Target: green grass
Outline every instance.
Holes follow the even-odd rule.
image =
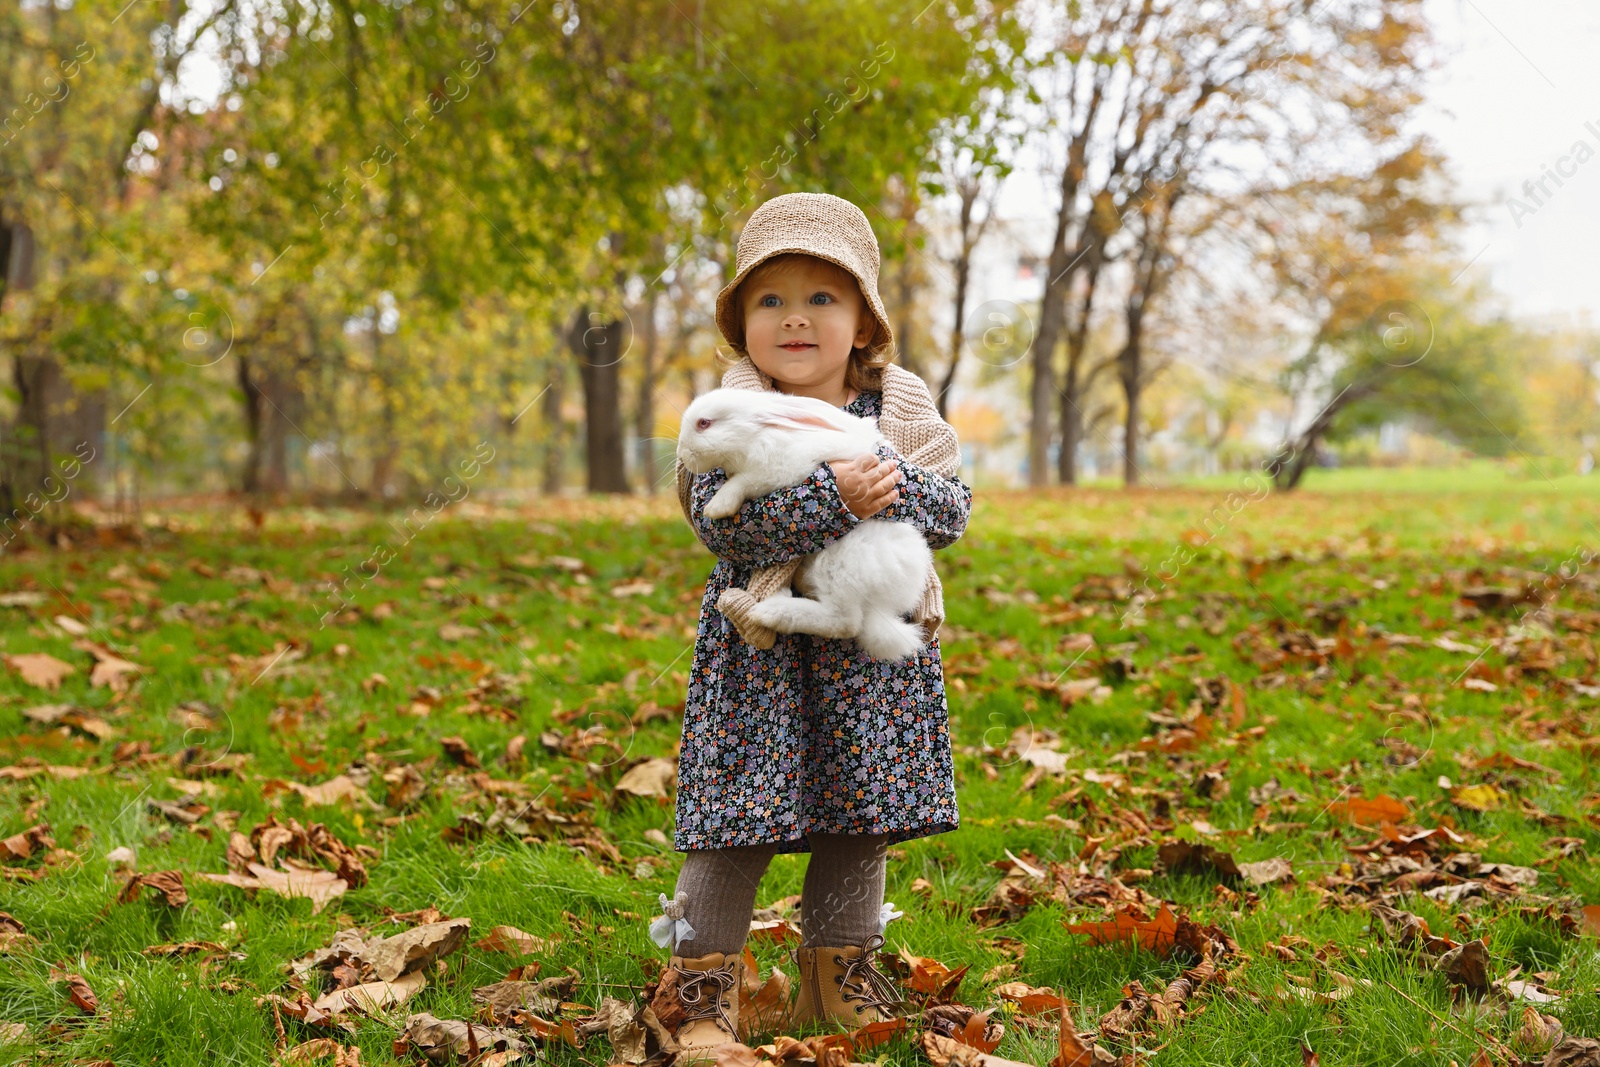
[[[712,562],[666,498],[644,501],[556,501],[523,516],[476,505],[436,519],[351,597],[361,616],[319,629],[326,582],[398,535],[368,515],[284,510],[259,531],[229,514],[175,514],[140,545],[85,543],[0,557],[0,592],[45,592],[45,605],[0,609],[0,652],[46,652],[79,667],[54,694],[0,671],[0,766],[34,760],[95,768],[94,775],[0,782],[0,836],[46,821],[64,856],[11,863],[44,876],[0,881],[0,903],[39,943],[11,949],[0,972],[0,1022],[24,1023],[38,1042],[0,1046],[0,1062],[271,1063],[276,1030],[260,994],[292,994],[283,964],[327,943],[337,929],[428,906],[472,919],[475,936],[503,923],[555,941],[538,976],[577,971],[576,1001],[632,997],[665,960],[645,930],[677,872],[670,800],[613,802],[610,786],[632,760],[672,753],[701,587]],[[1600,594],[1593,563],[1560,586],[1547,613],[1548,669],[1532,669],[1493,649],[1474,668],[1494,693],[1455,684],[1473,657],[1427,645],[1381,648],[1380,630],[1479,646],[1518,631],[1519,610],[1458,620],[1452,606],[1464,585],[1521,585],[1598,540],[1591,492],[1478,476],[1315,472],[1307,492],[1228,504],[1235,481],[1179,490],[980,493],[966,537],[938,556],[949,616],[943,637],[963,827],[895,847],[886,895],[908,914],[890,927],[890,944],[968,971],[959,999],[983,1009],[1002,980],[1057,988],[1085,1030],[1136,980],[1159,990],[1184,962],[1085,942],[1062,924],[1102,919],[1104,910],[1040,900],[1013,920],[981,927],[970,918],[1000,882],[1004,852],[1075,866],[1091,834],[1119,853],[1108,874],[1156,868],[1156,844],[1207,823],[1240,861],[1287,856],[1299,877],[1247,906],[1215,894],[1215,878],[1157,872],[1133,884],[1238,941],[1226,985],[1206,986],[1179,1021],[1139,1038],[1156,1064],[1300,1064],[1304,1042],[1327,1064],[1468,1064],[1487,1036],[1511,1042],[1522,1011],[1453,1000],[1447,980],[1369,934],[1365,911],[1331,906],[1314,887],[1375,835],[1337,822],[1325,809],[1341,788],[1408,798],[1422,827],[1449,820],[1487,860],[1528,866],[1551,857],[1550,837],[1579,837],[1588,851],[1542,864],[1536,895],[1600,903],[1593,746],[1600,709],[1560,679],[1594,684]],[[271,814],[324,823],[340,840],[377,849],[369,880],[315,916],[309,903],[197,881],[196,871],[225,871],[223,811],[245,831]],[[1575,1034],[1600,1035],[1600,958],[1594,938],[1570,938],[1506,905],[1447,906],[1413,895],[1396,902],[1457,941],[1488,936],[1494,977],[1545,970],[1562,999],[1544,1008]],[[621,865],[558,843],[446,842],[443,831],[494,806],[442,757],[439,737],[462,736],[495,779],[521,781],[617,848]],[[385,1064],[405,1012],[469,1018],[473,987],[500,979],[517,960],[469,947],[397,1015],[359,1021],[362,1063]],[[322,782],[361,759],[378,768],[425,760],[431,794],[398,822],[375,774],[371,808],[310,806],[272,781]],[[1246,716],[1187,753],[1139,753],[1153,712],[1182,716],[1200,678],[1220,674],[1244,687]],[[210,778],[209,812],[192,830],[145,811],[145,799],[178,799],[176,754],[193,745],[250,759],[239,776]],[[1289,662],[1260,684],[1251,642],[1301,628],[1349,643],[1323,670]],[[122,696],[88,683],[89,656],[51,619],[75,618],[148,672]],[[184,870],[191,902],[172,910],[151,891],[125,905],[106,853],[123,844],[137,849],[140,871]],[[1030,765],[991,751],[1028,723],[1058,733],[1069,771],[1025,784]],[[23,709],[62,701],[91,709],[117,731],[106,741],[28,721]],[[1327,968],[1373,983],[1330,1005],[1284,1001],[1290,976],[1324,981]],[[1459,785],[1496,777],[1514,799],[1499,812],[1463,811],[1435,783],[1443,775]],[[545,750],[539,734],[601,725],[618,746],[577,760]],[[141,954],[147,945],[188,940],[219,941],[243,955],[211,966]],[[1055,1053],[1055,1034],[1011,1023],[996,1054],[1042,1065]],[[1182,547],[1194,554],[1136,616],[1116,585],[1158,571]],[[1066,707],[1024,681],[1104,676],[1110,696]],[[806,858],[780,855],[761,886],[760,905],[799,892]],[[1550,766],[1560,777],[1466,769],[1456,756],[1501,752]],[[1127,681],[1062,644],[1080,632],[1137,668]],[[101,1000],[93,1019],[72,1007],[53,969],[83,974]],[[1247,794],[1273,777],[1305,800],[1258,816]],[[1141,838],[1113,818],[1120,808],[1152,818],[1160,801],[1174,829]],[[1191,790],[1196,773],[1225,761],[1230,792],[1211,802]],[[552,1046],[554,1063],[608,1062],[603,1037],[584,1050]],[[1414,767],[1385,766],[1384,735],[1424,753]],[[180,705],[196,700],[223,713],[210,728],[184,721]],[[875,1051],[889,1064],[927,1062],[903,1042]],[[1290,934],[1309,944],[1286,962],[1265,947]],[[1126,776],[1117,793],[1083,777],[1089,769]],[[485,673],[504,676],[471,707],[467,693]],[[528,738],[524,764],[500,761],[515,735]],[[669,712],[634,727],[629,718],[649,701]],[[613,585],[653,582],[650,594],[613,597]],[[780,947],[760,942],[757,958],[788,967]],[[323,1034],[286,1020],[290,1044]],[[283,642],[300,652],[257,675]],[[1524,802],[1564,822],[1546,827],[1523,812]],[[550,559],[583,559],[585,581]],[[480,631],[445,641],[446,623]],[[1016,961],[998,938],[1027,946]]]

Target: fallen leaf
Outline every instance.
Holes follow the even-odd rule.
[[[197,878],[211,883],[231,885],[246,889],[267,889],[287,898],[304,897],[312,900],[314,914],[321,912],[331,900],[343,895],[349,886],[347,882],[331,872],[321,870],[309,871],[302,870],[284,871],[275,870],[251,861],[247,866],[249,874],[230,873],[226,874],[200,873]]]
[[[330,1038],[317,1038],[297,1045],[285,1051],[273,1061],[273,1067],[304,1067],[328,1056],[337,1056],[342,1048],[338,1042]]]
[[[1537,983],[1520,979],[1512,979],[1496,985],[1514,1000],[1520,1000],[1536,1004],[1556,1003],[1560,1000],[1559,996],[1541,989]]]
[[[670,797],[677,781],[677,761],[670,758],[652,758],[633,765],[620,778],[614,788],[615,792],[640,797]]]
[[[392,982],[408,971],[419,969],[439,958],[457,950],[465,943],[471,920],[464,917],[441,922],[423,924],[368,946],[362,956],[378,979]]]
[[[1542,1063],[1542,1067],[1600,1067],[1600,1040],[1585,1037],[1567,1036],[1559,1041],[1546,1055]]]
[[[364,789],[357,785],[349,776],[341,774],[315,786],[309,786],[296,782],[287,782],[289,789],[303,797],[308,805],[333,806],[344,800],[363,802],[369,799]]]
[[[622,583],[612,586],[610,592],[614,597],[647,596],[653,593],[655,587],[653,583],[641,580],[632,582]]]
[[[334,990],[314,1000],[314,1008],[332,1015],[355,1010],[371,1014],[386,1008],[403,1004],[424,987],[427,979],[424,970],[420,967],[388,980],[369,982]]]
[[[98,999],[84,978],[77,974],[66,974],[64,979],[68,985],[68,994],[73,1004],[86,1014],[91,1015],[97,1014],[98,1008]]]
[[[1563,1025],[1557,1017],[1542,1014],[1536,1009],[1530,1006],[1524,1008],[1521,1025],[1514,1041],[1526,1051],[1534,1053],[1542,1052],[1548,1049],[1562,1038],[1564,1031]]]
[[[951,1037],[929,1030],[923,1033],[919,1040],[922,1051],[935,1067],[1033,1067],[1017,1061],[982,1052]],[[847,1052],[844,1059],[838,1062],[848,1062],[851,1058]],[[822,1059],[814,1057],[813,1062],[822,1063]],[[1084,1061],[1085,1067],[1095,1061]],[[904,1024],[904,1019],[891,1020]],[[762,1061],[753,1061],[752,1067]],[[883,1024],[869,1024],[876,1027]]]
[[[1273,857],[1262,861],[1247,863],[1239,865],[1240,872],[1246,881],[1255,886],[1263,886],[1293,879],[1294,873],[1290,861],[1281,857]]]
[[[1489,988],[1488,968],[1490,959],[1486,942],[1480,938],[1450,949],[1437,959],[1436,966],[1452,983],[1464,986],[1476,992],[1486,992]]]
[[[149,946],[142,950],[142,954],[152,956],[166,958],[178,958],[196,955],[214,956],[218,957],[228,955],[229,951],[227,947],[215,942],[205,941],[188,941],[177,943],[169,943]]]
[[[482,1026],[454,1020],[441,1020],[427,1012],[408,1016],[403,1031],[404,1038],[430,1060],[443,1063],[451,1062],[457,1057],[464,1061],[487,1052],[513,1052],[527,1055],[532,1051],[513,1031]]]
[[[117,898],[119,903],[131,902],[139,897],[141,889],[147,887],[157,891],[163,896],[166,904],[172,907],[181,907],[188,903],[189,898],[184,884],[182,871],[169,870],[136,875],[130,878]]]
[[[1157,914],[1153,919],[1147,918],[1135,907],[1130,906],[1117,911],[1111,922],[1064,924],[1069,932],[1088,936],[1092,944],[1100,945],[1123,942],[1135,942],[1145,949],[1165,955],[1174,947],[1177,922],[1167,903],[1163,901]]]
[[[1049,987],[1033,987],[1021,982],[1008,982],[997,987],[994,992],[1003,999],[1017,1005],[1019,1014],[1027,1015],[1056,1014],[1071,1003],[1064,997]]]
[[[1499,810],[1509,798],[1508,794],[1491,784],[1457,786],[1450,790],[1450,799],[1456,805],[1467,810],[1482,812]]]
[[[1331,804],[1327,809],[1330,814],[1350,822],[1375,826],[1387,822],[1398,824],[1411,818],[1411,810],[1404,802],[1386,794],[1373,798],[1354,797]]]
[[[493,927],[486,936],[475,943],[473,947],[481,950],[524,955],[532,955],[551,951],[552,946],[550,942],[511,926],[502,925]]]
[[[45,653],[24,653],[4,656],[5,663],[19,674],[24,683],[53,691],[58,689],[63,679],[76,672],[76,667]]]
[[[440,743],[446,755],[455,763],[474,769],[481,769],[482,765],[478,758],[465,741],[459,736],[440,737]]]
[[[27,859],[37,851],[47,851],[55,847],[55,841],[49,834],[49,823],[39,823],[0,841],[0,860]]]
[[[128,687],[128,676],[148,673],[148,669],[119,657],[101,645],[87,640],[81,639],[74,642],[73,647],[90,653],[95,661],[90,678],[91,685],[108,687],[115,692],[124,692]]]

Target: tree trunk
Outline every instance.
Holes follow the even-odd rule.
[[[1140,401],[1142,390],[1142,347],[1138,332],[1140,328],[1130,321],[1131,335],[1119,358],[1125,401],[1124,434],[1123,449],[1124,484],[1128,487],[1139,485],[1140,473],[1137,461],[1139,438]]]
[[[644,319],[643,343],[641,351],[642,365],[637,397],[635,426],[638,470],[641,482],[647,495],[654,495],[658,487],[657,442],[654,433],[654,398],[656,386],[656,358],[659,342],[656,314],[660,290],[652,287],[642,308]]]
[[[941,418],[948,420],[948,398],[958,371],[963,344],[966,306],[970,278],[973,244],[971,237],[973,207],[978,193],[977,182],[972,182],[961,185],[961,206],[959,220],[959,252],[954,265],[956,276],[949,361],[935,397],[937,410]]]
[[[1285,449],[1280,449],[1264,469],[1274,480],[1275,488],[1284,491],[1292,490],[1299,485],[1321,441],[1341,412],[1354,403],[1378,392],[1383,386],[1383,378],[1367,378],[1353,383],[1338,393],[1318,414],[1296,440],[1287,457],[1283,455]]]
[[[579,308],[568,333],[568,343],[577,360],[584,395],[587,480],[588,491],[598,493],[628,493],[622,427],[620,366],[627,339],[627,322],[615,319],[605,323],[585,305]]]
[[[899,197],[899,211],[904,249],[903,255],[896,271],[896,301],[900,322],[895,331],[896,362],[919,377],[925,377],[921,364],[921,354],[914,339],[916,281],[913,261],[914,237],[917,231],[916,216],[919,204],[914,184]]]
[[[286,408],[293,406],[290,387],[248,355],[240,353],[238,360],[237,380],[244,398],[244,411],[249,447],[240,480],[242,490],[248,494],[280,494],[288,489],[287,441],[291,427]]]
[[[565,359],[558,351],[553,354],[548,370],[548,386],[541,399],[541,413],[547,433],[542,460],[542,492],[547,495],[557,495],[561,491],[565,452],[566,428],[562,418],[566,369]]]
[[[1071,341],[1063,386],[1059,393],[1060,401],[1061,438],[1058,456],[1058,477],[1061,485],[1077,485],[1078,467],[1078,451],[1085,429],[1081,405],[1083,384],[1079,361],[1071,356]]]
[[[1067,356],[1065,382],[1060,395],[1061,441],[1058,456],[1058,478],[1062,485],[1076,485],[1078,472],[1077,453],[1086,431],[1081,401],[1093,379],[1085,380],[1082,367],[1102,256],[1104,240],[1097,229],[1092,229],[1092,243],[1085,257],[1085,289],[1079,304],[1077,321],[1068,325],[1066,340]]]

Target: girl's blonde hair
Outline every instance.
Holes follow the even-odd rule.
[[[860,285],[854,274],[830,261],[803,253],[782,253],[760,263],[741,281],[732,303],[733,313],[742,338],[744,330],[744,296],[748,288],[768,280],[795,272],[808,263],[819,266],[838,284],[850,283],[860,292]],[[859,391],[882,389],[883,368],[893,361],[893,341],[867,347],[852,347],[846,374],[846,385]],[[724,370],[749,357],[745,345],[728,343],[727,347],[736,353],[730,357],[720,344],[715,352],[718,366]],[[871,319],[870,304],[861,293],[863,306]]]

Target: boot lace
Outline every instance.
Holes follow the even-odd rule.
[[[684,1022],[706,1019],[717,1019],[728,1033],[737,1035],[737,1028],[728,1015],[725,998],[739,981],[734,966],[742,961],[735,959],[717,967],[701,971],[682,969],[679,973],[679,1002],[685,1010]],[[714,991],[707,986],[715,986]]]
[[[904,1003],[890,978],[876,968],[875,954],[885,943],[884,935],[876,933],[869,936],[863,944],[861,954],[850,958],[835,955],[834,963],[843,967],[843,972],[835,977],[841,988],[841,999],[863,1001],[854,1008],[858,1015],[874,1007],[887,1016],[898,1015]]]

